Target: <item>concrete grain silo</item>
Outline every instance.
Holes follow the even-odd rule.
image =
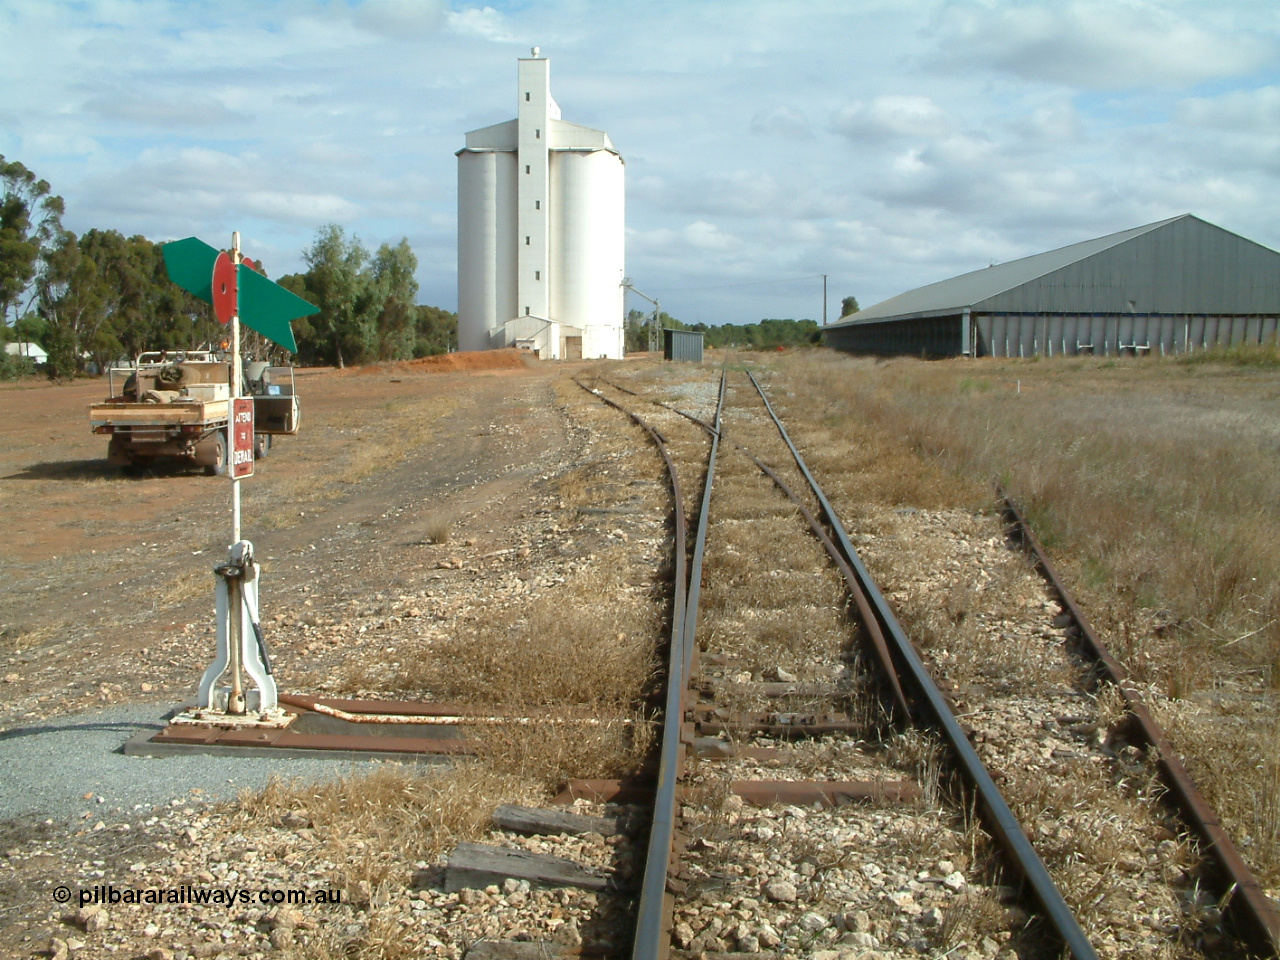
[[[532,57],[518,60],[518,118],[467,133],[465,147],[458,152],[458,212],[459,344],[463,351],[517,346],[532,349],[543,359],[619,358],[623,355],[624,197],[624,165],[606,133],[564,121],[549,89],[549,62],[534,49]]]

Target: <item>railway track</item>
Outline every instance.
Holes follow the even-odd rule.
[[[1070,863],[1047,869],[1007,801],[983,763],[982,737],[955,718],[952,700],[935,683],[753,376],[735,372],[722,377],[715,409],[692,413],[608,379],[580,385],[646,427],[673,477],[677,537],[686,512],[699,520],[690,545],[678,544],[676,573],[664,711],[667,721],[632,957],[793,954],[855,950],[1091,957],[1099,955],[1090,941],[1109,923],[1100,902],[1068,884],[1074,911],[1055,880]],[[1209,853],[1210,869],[1163,873],[1184,886],[1155,926],[1169,928],[1164,948],[1103,936],[1104,955],[1196,956],[1241,949],[1274,954],[1274,910],[1208,813],[1189,818]],[[1086,636],[1100,648],[1059,581],[1043,610],[1062,630],[1058,642]],[[1211,882],[1241,941],[1223,940],[1196,884]],[[978,821],[1002,849],[998,862],[981,855]],[[1159,731],[1143,741],[1162,762],[1170,755]],[[1048,711],[1085,726],[1078,703]],[[1193,934],[1172,932],[1194,913]],[[1037,839],[1044,839],[1043,816],[1034,823]]]
[[[628,781],[570,781],[560,797],[606,819],[560,819],[524,810],[503,812],[497,848],[468,845],[449,860],[445,890],[485,889],[462,900],[473,911],[527,896],[505,864],[528,854],[551,856],[530,874],[528,930],[553,929],[562,909],[582,936],[473,944],[464,954],[473,960],[537,956],[630,956],[634,958],[895,957],[1201,957],[1275,955],[1276,912],[1172,754],[1164,735],[1055,575],[1011,503],[1004,518],[913,509],[859,510],[857,529],[845,531],[838,512],[859,506],[844,478],[831,474],[834,504],[818,486],[757,378],[741,369],[709,383],[617,370],[578,378],[583,400],[637,424],[659,456],[670,488],[661,687],[651,704],[663,734],[650,766]],[[546,898],[535,889],[546,884],[592,891]]]

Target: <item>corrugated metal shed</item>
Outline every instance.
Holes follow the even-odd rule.
[[[827,343],[838,348],[881,353],[1029,355],[1055,353],[1178,350],[1275,336],[1275,317],[1280,314],[1280,253],[1188,214],[944,280],[894,297],[824,330]]]
[[[698,332],[663,328],[664,359],[685,361],[701,363],[703,359],[704,333]]]

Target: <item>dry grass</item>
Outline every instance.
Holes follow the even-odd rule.
[[[1275,851],[1280,848],[1280,757],[1276,753],[1276,744],[1280,742],[1280,724],[1272,718],[1260,721],[1254,711],[1246,706],[1225,716],[1207,717],[1188,717],[1185,712],[1165,706],[1156,710],[1157,718],[1172,738],[1184,748],[1198,785],[1215,810],[1231,812],[1229,824],[1234,840],[1247,860],[1260,871],[1263,884],[1274,888],[1279,881],[1274,863]]]
[[[0,653],[17,653],[24,650],[45,645],[61,634],[68,624],[65,620],[29,628],[22,625],[9,626],[0,631]]]
[[[654,668],[653,652],[659,614],[656,604],[642,591],[624,582],[618,565],[604,561],[524,605],[490,609],[484,619],[461,627],[457,635],[407,663],[397,688],[426,693],[437,698],[536,708],[551,706],[631,706],[642,699]]]
[[[492,726],[475,732],[475,737],[484,744],[486,764],[496,771],[535,781],[550,791],[569,778],[619,778],[637,773],[651,750],[656,736],[656,724],[637,712],[612,709],[596,717],[598,724],[540,724]]]
[[[461,841],[479,839],[490,829],[492,812],[500,804],[518,798],[532,799],[538,792],[532,783],[474,764],[437,772],[387,765],[368,773],[317,783],[275,780],[258,792],[243,791],[237,803],[237,814],[244,823],[275,823],[291,811],[306,818],[339,866],[332,880],[336,886],[355,892],[363,880],[374,894],[384,887],[409,885],[415,861],[430,860]]]
[[[1022,567],[1019,558],[1009,553],[1006,564],[992,571],[990,580],[957,582],[940,595],[911,591],[894,605],[901,619],[910,625],[911,637],[918,647],[929,652],[953,684],[977,683],[998,685],[1002,689],[1035,690],[1072,683],[1073,677],[1063,663],[1025,654],[1027,646],[1037,641],[1021,635],[1013,643],[1010,635],[992,625],[999,622],[996,610],[1039,586]]]
[[[1202,705],[1202,713],[1177,726],[1175,741],[1237,838],[1248,838],[1246,855],[1267,883],[1280,885],[1280,811],[1266,802],[1279,760],[1275,739],[1207,720],[1231,701],[1247,697],[1253,730],[1271,730],[1280,718],[1275,692],[1280,685],[1280,431],[1280,374],[1269,364],[1235,357],[1129,361],[1101,360],[939,362],[859,360],[819,350],[780,359],[792,396],[780,401],[797,437],[837,504],[850,504],[845,523],[856,527],[863,518],[857,505],[990,509],[992,480],[1001,480],[1021,504],[1102,637],[1136,678],[1164,695]],[[964,645],[967,632],[951,621],[966,605],[965,597],[949,597],[934,610],[909,610],[911,624]]]
[[[392,903],[413,883],[414,863],[432,860],[461,841],[482,839],[491,827],[492,811],[502,803],[532,801],[539,793],[532,783],[475,763],[434,772],[386,765],[371,773],[320,783],[274,780],[258,792],[243,791],[235,808],[239,828],[278,823],[286,814],[305,818],[323,845],[321,856],[335,864],[328,882],[368,914],[360,936],[352,940],[340,924],[326,925],[304,942],[287,948],[281,955],[288,960],[407,960],[414,955]]]
[[[452,531],[452,526],[448,519],[440,517],[433,517],[428,520],[423,529],[423,539],[428,543],[440,545],[450,542]]]
[[[965,946],[976,944],[993,932],[1007,927],[1006,911],[993,892],[965,890],[947,909],[935,933],[934,945],[944,956]]]
[[[212,598],[215,590],[215,578],[211,569],[203,568],[180,573],[172,578],[159,597],[158,606],[163,608],[185,604],[202,597]]]
[[[1038,364],[874,363],[818,354],[793,371],[804,387],[822,386],[826,401],[820,415],[832,427],[848,428],[856,418],[900,442],[874,442],[866,455],[879,459],[891,445],[916,451],[916,463],[900,471],[925,476],[941,472],[980,486],[1001,478],[1030,514],[1045,544],[1069,562],[1081,592],[1110,599],[1107,624],[1136,619],[1138,609],[1163,611],[1164,632],[1234,649],[1219,651],[1273,664],[1280,641],[1280,539],[1274,505],[1280,498],[1280,375],[1167,363],[1131,364],[1088,360]],[[965,496],[953,487],[942,505],[896,491],[890,498],[921,507],[964,504]],[[873,500],[880,483],[847,464],[844,472],[858,476],[860,499]],[[821,463],[822,434],[809,438]]]

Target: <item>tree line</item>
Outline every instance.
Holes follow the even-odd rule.
[[[659,324],[662,328],[700,332],[704,333],[704,346],[711,348],[731,348],[749,350],[774,350],[779,348],[815,346],[821,343],[821,327],[816,321],[809,319],[783,319],[769,318],[746,324],[727,323],[711,326],[704,323],[687,324],[673,318],[664,311],[659,313]],[[633,309],[627,314],[626,329],[626,349],[630,352],[647,350],[650,325],[653,319],[653,313]],[[846,318],[858,312],[859,308],[855,296],[843,298],[841,318]]]
[[[20,163],[0,157],[0,341],[20,340],[37,343],[49,354],[48,373],[53,378],[69,378],[94,363],[99,370],[112,361],[148,350],[189,349],[222,341],[227,334],[208,306],[169,281],[159,245],[140,235],[128,237],[115,230],[91,229],[78,236],[61,223],[66,206],[46,182]],[[356,237],[347,237],[339,225],[323,226],[304,255],[307,271],[279,278],[279,283],[321,308],[320,313],[293,323],[299,364],[338,364],[407,359],[448,352],[457,342],[457,315],[440,308],[417,304],[417,260],[406,238],[394,245],[384,243],[372,255]],[[264,359],[282,359],[280,349],[247,330],[245,351]],[[0,376],[13,373],[23,362],[0,353]]]

